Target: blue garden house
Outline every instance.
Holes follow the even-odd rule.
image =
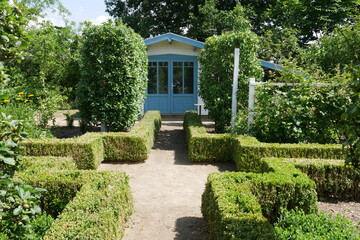
[[[148,70],[149,72],[149,79],[146,99],[144,108],[145,112],[149,110],[159,110],[163,114],[182,114],[188,110],[197,110],[194,104],[203,103],[202,99],[198,96],[198,76],[199,70],[198,55],[204,47],[204,43],[172,33],[168,33],[156,37],[150,38],[145,40],[149,62]],[[272,63],[260,60],[263,68],[274,69],[280,68]],[[203,114],[207,114],[204,110]]]

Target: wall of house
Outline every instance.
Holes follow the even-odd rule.
[[[148,46],[147,47],[148,56],[156,55],[169,54],[185,55],[192,56],[198,56],[201,50],[200,48],[195,48],[192,46],[173,40],[170,44],[168,41],[164,41],[152,44]]]

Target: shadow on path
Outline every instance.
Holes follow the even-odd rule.
[[[184,217],[176,220],[175,233],[176,233],[175,240],[204,240],[208,239],[204,236],[206,236],[205,225],[202,218],[194,217]]]

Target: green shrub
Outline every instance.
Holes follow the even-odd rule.
[[[104,160],[109,161],[142,161],[148,158],[151,149],[154,143],[155,137],[159,131],[161,126],[161,116],[159,111],[148,111],[141,120],[141,121],[134,126],[130,132],[126,133],[116,133],[112,132],[106,133],[88,133],[83,136],[86,137],[92,137],[99,136],[103,139],[104,145]]]
[[[308,213],[312,213],[316,211],[316,195],[314,182],[308,178],[305,174],[295,168],[293,165],[271,159],[262,160],[262,172],[258,173],[246,173],[242,172],[232,173],[216,173],[210,174],[207,182],[205,191],[202,198],[202,212],[209,229],[211,238],[218,239],[275,239],[274,230],[271,223],[275,222],[280,215],[282,208],[291,209],[298,208],[303,210]]]
[[[235,32],[228,32],[218,36],[213,36],[207,39],[205,43],[205,49],[199,56],[199,61],[201,66],[200,77],[200,89],[199,94],[203,99],[208,110],[210,118],[215,121],[215,128],[216,132],[224,132],[229,125],[231,120],[231,100],[233,73],[234,53],[234,48],[240,48],[240,61],[238,101],[238,108],[242,109],[247,107],[248,95],[248,80],[250,77],[261,78],[262,72],[259,61],[256,56],[259,42],[257,36],[250,30],[249,26]]]
[[[330,198],[346,200],[353,200],[360,201],[360,170],[353,167],[354,166],[345,165],[343,161],[337,160],[313,159],[284,159],[284,161],[289,162],[293,164],[299,169],[303,172],[307,174],[316,184],[316,190],[319,197],[325,198],[329,199]]]
[[[45,235],[43,239],[47,240],[58,239],[118,239],[123,236],[124,224],[131,214],[133,210],[133,198],[132,200],[129,184],[129,179],[125,173],[117,172],[97,172],[90,171],[83,172],[79,178],[83,183],[81,189],[72,200],[65,208],[55,221],[49,230]]]
[[[38,140],[34,139],[29,139],[21,143],[24,148],[24,155],[29,156],[56,156],[63,157],[65,156],[72,157],[76,164],[79,169],[96,169],[100,164],[103,160],[104,152],[102,138],[82,137],[83,138],[65,139],[42,139]]]
[[[313,143],[342,143],[344,137],[343,130],[345,123],[341,118],[342,113],[344,113],[351,102],[348,87],[343,85],[314,87],[309,84],[298,86],[285,86],[280,87],[276,86],[265,86],[257,88],[255,112],[256,114],[251,130],[253,135],[258,139],[263,142],[292,143],[308,142]],[[349,76],[345,75],[339,77],[346,81]],[[281,83],[281,79],[275,79]],[[301,81],[310,81],[304,79]],[[289,76],[290,79],[295,77]],[[291,75],[295,75],[292,71]],[[321,80],[326,81],[326,79]]]
[[[188,151],[188,156],[191,161],[198,162],[207,161],[205,162],[222,161],[231,161],[232,155],[231,156],[234,140],[234,139],[231,135],[223,134],[208,134],[202,124],[201,120],[196,111],[188,111],[185,113],[183,125],[185,132]]]
[[[141,112],[146,92],[147,74],[147,60],[146,47],[142,38],[131,29],[120,22],[115,22],[109,21],[99,26],[86,26],[83,32],[83,44],[81,50],[82,55],[81,78],[78,87],[78,93],[77,97],[80,116],[83,121],[95,123],[104,122],[109,126],[111,131],[123,131],[129,129],[135,122],[138,116]]]
[[[345,240],[343,239],[352,240],[358,240],[360,237],[359,231],[350,221],[339,215],[335,217],[323,213],[315,214],[306,214],[301,211],[295,211],[293,210],[284,212],[278,223],[275,224],[275,228],[277,239],[282,240]]]

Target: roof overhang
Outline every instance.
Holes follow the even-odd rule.
[[[203,49],[204,47],[204,42],[199,41],[189,38],[177,34],[171,33],[167,33],[155,37],[149,38],[144,41],[147,47],[148,46],[159,42],[166,41],[170,44],[175,40],[176,41],[193,46],[195,48],[199,48]],[[262,67],[274,70],[280,70],[280,71],[284,68],[280,65],[263,60],[259,59]]]

